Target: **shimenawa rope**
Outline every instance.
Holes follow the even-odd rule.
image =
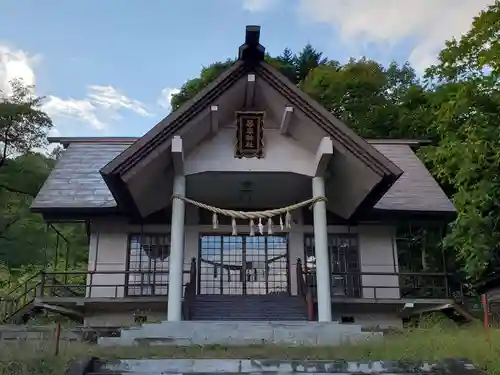
[[[307,206],[311,206],[316,203],[322,201],[326,202],[328,200],[323,196],[314,197],[310,199],[291,205],[281,208],[262,211],[239,211],[219,208],[199,202],[178,194],[174,194],[171,199],[178,199],[198,207],[209,211],[213,213],[212,220],[213,228],[217,230],[218,224],[218,219],[217,215],[224,215],[232,218],[232,235],[237,235],[237,230],[236,219],[246,219],[250,220],[250,236],[254,235],[255,220],[258,220],[258,229],[260,234],[263,234],[264,230],[264,226],[262,223],[262,219],[267,219],[268,235],[273,233],[273,228],[272,218],[279,215],[280,226],[281,230],[291,227],[291,211]],[[283,224],[282,214],[285,214],[285,224]]]

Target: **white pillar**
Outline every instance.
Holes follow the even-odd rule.
[[[331,307],[331,286],[330,263],[328,251],[328,241],[326,211],[326,202],[320,201],[315,203],[313,208],[314,226],[314,235],[316,266],[317,289],[318,311],[318,321],[326,322],[332,320]],[[313,197],[325,196],[325,186],[323,177],[313,177],[312,182],[312,189]]]
[[[184,241],[185,233],[184,229],[185,215],[185,202],[179,199],[173,199],[172,204],[171,235],[170,248],[169,267],[168,305],[168,321],[178,321],[182,320],[183,277],[184,257]],[[174,175],[173,194],[185,196],[186,186],[186,179],[184,175]]]

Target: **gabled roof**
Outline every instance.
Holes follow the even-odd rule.
[[[87,210],[104,210],[117,209],[117,203],[100,174],[99,170],[124,151],[138,139],[127,136],[127,138],[51,138],[52,142],[61,143],[66,149],[32,204],[32,209],[39,212],[59,210],[63,210],[79,212]],[[383,211],[397,211],[402,212],[443,214],[448,215],[455,212],[453,205],[437,183],[410,147],[416,145],[419,141],[411,140],[378,140],[366,140],[371,144],[382,154],[398,166],[404,173],[399,179],[379,201],[374,208]]]
[[[366,206],[371,207],[390,187],[399,177],[403,173],[398,167],[331,113],[301,90],[275,68],[264,61],[264,48],[259,42],[260,28],[255,26],[248,26],[245,42],[239,49],[239,60],[193,98],[160,122],[132,145],[102,168],[100,172],[119,205],[135,207],[132,211],[138,212],[128,186],[123,177],[130,172],[135,172],[134,168],[139,168],[139,163],[147,158],[168,143],[181,129],[205,110],[220,97],[244,75],[251,72],[262,79],[285,98],[290,103],[321,128],[330,136],[335,146],[345,150],[356,158],[377,176],[380,181],[374,186],[367,188],[367,194],[364,201],[358,208]]]
[[[348,126],[301,90],[275,68],[264,61],[252,64],[239,60],[193,98],[184,104],[177,110],[171,113],[126,150],[101,169],[103,176],[124,174],[158,146],[175,135],[182,127],[186,123],[205,109],[219,97],[240,78],[246,73],[253,72],[264,78],[293,105],[302,110],[336,140],[366,162],[371,168],[382,173],[394,175],[394,182],[403,172],[395,165],[359,136]]]

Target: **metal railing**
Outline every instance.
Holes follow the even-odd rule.
[[[462,285],[455,285],[449,282],[452,275],[448,273],[412,272],[332,272],[330,281],[331,283],[331,294],[333,298],[338,297],[342,297],[348,299],[356,298],[383,299],[459,299],[463,294]],[[314,270],[309,270],[305,276],[307,285],[312,289],[314,298],[316,298],[317,284],[316,276]]]
[[[307,311],[308,320],[315,320],[314,314],[314,310],[313,293],[310,286],[306,283],[306,274],[302,266],[301,258],[297,258],[296,269],[297,287],[298,295],[302,297],[304,300]]]
[[[190,268],[189,274],[190,274],[189,280],[184,289],[184,298],[182,304],[182,311],[184,320],[190,320],[193,318],[194,310],[194,304],[197,292],[197,275],[196,258],[192,258]]]
[[[116,271],[99,270],[95,271],[40,271],[10,291],[4,296],[0,298],[0,323],[15,322],[25,320],[28,316],[36,298],[45,297],[61,298],[66,297],[93,298],[97,297],[110,298],[157,296],[168,297],[168,282],[156,280],[168,280],[168,272],[152,271]],[[189,279],[183,285],[187,286],[192,278],[193,268],[191,264],[191,270],[183,270],[183,275],[189,275]],[[196,265],[194,270],[196,274]]]

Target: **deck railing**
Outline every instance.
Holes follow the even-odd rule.
[[[191,264],[189,274],[189,280],[185,286],[184,291],[184,297],[182,305],[183,320],[190,320],[193,318],[194,310],[194,304],[197,292],[197,274],[196,259],[192,257]]]
[[[450,283],[453,275],[448,273],[426,272],[332,272],[330,281],[331,285],[331,294],[333,298],[348,298],[391,299],[459,299],[463,294],[462,283]],[[314,270],[308,270],[306,277],[308,286],[313,290],[314,298],[316,298],[316,276]]]
[[[297,258],[296,269],[297,287],[298,295],[302,297],[304,300],[307,311],[308,320],[313,320],[315,319],[314,315],[314,311],[313,292],[310,287],[307,283],[306,276],[307,276],[304,269],[300,258]]]
[[[37,297],[65,297],[118,298],[129,297],[162,296],[166,299],[168,294],[168,272],[156,271],[127,271],[98,270],[94,271],[41,271],[12,290],[0,299],[0,322],[7,322],[20,315],[25,317],[24,310],[35,302]],[[376,272],[340,273],[331,273],[332,298],[356,298],[383,299],[450,299],[459,300],[464,295],[461,283],[451,282],[453,275],[445,273]],[[309,316],[313,313],[313,302],[316,296],[316,278],[314,272],[304,270],[302,263],[298,260],[296,268],[298,291],[304,298]],[[190,319],[192,315],[193,303],[197,285],[197,272],[196,261],[192,259],[189,269],[183,271],[185,302],[183,306],[184,319]]]
[[[12,289],[9,293],[0,298],[0,323],[10,322],[13,317],[20,316],[21,320],[25,318],[24,310],[33,304],[38,297],[73,297],[112,298],[158,296],[168,297],[168,283],[162,280],[168,280],[168,272],[138,271],[126,271],[98,270],[96,271],[40,271],[21,284]],[[191,266],[191,270],[184,270],[184,288],[189,282],[193,271]]]

